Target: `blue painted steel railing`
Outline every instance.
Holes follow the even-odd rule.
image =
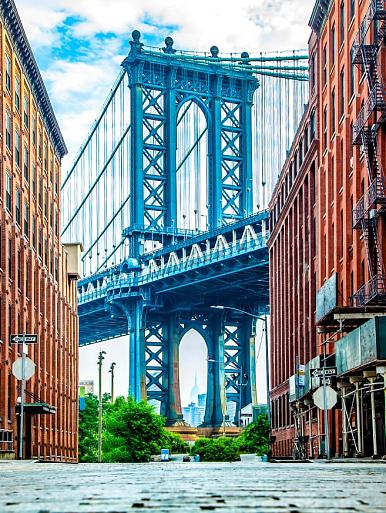
[[[202,252],[202,256],[195,257],[187,256],[177,262],[171,263],[167,262],[158,269],[151,270],[149,265],[138,274],[116,274],[109,277],[105,277],[102,284],[98,286],[92,291],[88,291],[82,292],[81,281],[79,289],[79,305],[107,297],[109,293],[118,289],[129,288],[134,286],[147,285],[163,279],[230,259],[262,249],[266,246],[269,235],[267,232],[265,235],[259,235],[254,239],[247,241],[236,241],[235,243],[229,244],[227,248],[216,249],[212,249]],[[88,287],[93,286],[89,282]]]

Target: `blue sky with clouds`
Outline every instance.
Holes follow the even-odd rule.
[[[165,37],[170,35],[175,39],[175,48],[206,51],[213,45],[217,45],[221,51],[228,52],[248,51],[252,54],[257,52],[306,48],[309,35],[308,21],[314,1],[306,0],[140,0],[15,0],[21,18],[44,78],[64,136],[69,149],[69,156],[63,161],[63,172],[65,173],[99,111],[120,69],[120,64],[128,52],[130,35],[133,29],[140,29],[146,45],[161,46]],[[119,362],[116,369],[118,394],[125,394],[127,390],[128,366],[128,340],[121,339],[81,349],[80,378],[97,380],[96,361],[98,352],[103,349],[107,351],[105,363],[105,390],[109,390],[108,368],[112,360]],[[197,344],[191,339],[186,342],[185,351],[188,355],[194,353],[194,360],[187,358],[182,363],[182,403],[187,403],[196,373],[202,390],[205,384],[206,358],[204,347],[196,351]],[[264,399],[264,359],[259,364],[259,396]]]

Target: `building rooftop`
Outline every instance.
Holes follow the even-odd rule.
[[[309,26],[319,35],[322,27],[324,23],[325,18],[331,3],[331,0],[317,0],[314,7],[311,17],[309,21]]]
[[[67,149],[55,115],[45,86],[30,45],[15,5],[14,0],[0,0],[0,12],[12,41],[15,50],[18,55],[21,65],[34,94],[36,102],[43,117],[45,124],[47,130],[58,154],[61,157],[67,154]]]

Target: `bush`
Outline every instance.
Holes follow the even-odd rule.
[[[268,454],[270,450],[270,427],[266,415],[263,414],[258,416],[257,420],[249,425],[241,434],[237,439],[238,448],[241,452],[248,453],[255,453],[258,455]]]
[[[138,403],[130,398],[127,400],[120,396],[110,407],[104,418],[103,455],[103,461],[108,462],[145,462],[150,461],[152,455],[160,452],[160,443],[165,434],[164,423],[164,419],[155,413],[153,407],[143,401]]]
[[[171,454],[184,454],[188,452],[189,446],[182,438],[178,433],[170,432],[165,430],[164,434],[160,442],[160,449],[169,449]]]
[[[231,438],[222,437],[217,439],[199,438],[191,448],[191,455],[199,454],[201,461],[222,462],[229,462],[238,461],[240,457],[238,446],[235,440]]]

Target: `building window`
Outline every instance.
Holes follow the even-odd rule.
[[[350,0],[350,20],[352,20],[355,14],[355,0]]]
[[[48,153],[47,146],[46,142],[44,142],[44,170],[47,175],[48,156]]]
[[[42,133],[40,129],[38,131],[38,157],[41,162],[42,160]]]
[[[335,23],[334,23],[331,29],[331,66],[333,66],[335,62],[335,51],[336,47],[335,34]]]
[[[24,207],[24,234],[28,239],[29,237],[29,207],[27,203],[28,202],[25,202]]]
[[[313,141],[315,137],[315,111],[314,109],[311,113],[310,120],[310,140]]]
[[[15,162],[18,167],[20,167],[20,143],[21,139],[20,134],[17,130],[15,133]]]
[[[298,169],[298,157],[297,152],[295,152],[294,157],[294,179],[297,175]]]
[[[20,88],[20,79],[21,78],[17,77],[15,79],[15,107],[17,111],[20,111],[20,93],[21,95]]]
[[[47,220],[48,218],[48,192],[47,188],[45,188],[44,195],[44,216]]]
[[[305,154],[307,153],[308,149],[309,145],[308,147],[309,141],[308,143],[309,131],[309,127],[307,124],[304,131],[304,150]]]
[[[7,109],[6,114],[6,146],[9,151],[11,151],[11,147],[12,141],[11,143],[12,133],[12,120],[10,112]]]
[[[315,84],[315,55],[312,55],[310,62],[310,84],[311,92],[314,88]]]
[[[36,217],[34,216],[32,220],[32,245],[36,250]]]
[[[12,213],[12,179],[10,175],[10,174],[7,173],[6,178],[6,206],[9,212]]]
[[[326,43],[323,49],[323,84],[324,86],[327,82],[327,46]]]
[[[328,120],[327,113],[327,106],[324,107],[323,116],[323,149],[324,151],[327,147],[328,135],[328,128],[327,124]]]
[[[37,117],[33,116],[32,125],[32,142],[35,147],[36,147],[36,118]]]
[[[58,170],[56,170],[55,175],[55,193],[58,194],[59,190],[59,174]]]
[[[352,47],[350,54],[351,57],[350,62],[350,98],[354,95],[355,91],[355,64],[354,66],[353,59],[354,50]]]
[[[24,95],[24,103],[23,108],[24,124],[25,128],[28,128],[29,126],[29,97],[26,95]]]
[[[39,206],[41,210],[43,206],[43,180],[41,176],[39,179],[38,200],[38,206]]]
[[[344,113],[345,109],[345,86],[344,82],[345,78],[344,69],[343,67],[340,74],[340,117],[342,117]]]
[[[336,117],[336,106],[335,102],[336,102],[335,88],[334,88],[331,95],[331,121],[332,133],[335,133],[336,126],[335,122],[336,123],[335,119]]]
[[[10,93],[11,89],[11,59],[9,55],[7,53],[5,56],[6,80],[6,88]]]
[[[34,196],[36,197],[37,176],[37,168],[35,163],[34,162],[32,169],[32,191]]]
[[[19,190],[20,189],[16,189],[15,206],[15,218],[18,225],[22,224],[21,223],[21,194]]]
[[[10,239],[8,239],[8,276],[11,280],[12,278],[12,240]]]
[[[300,139],[299,144],[299,169],[303,162],[303,141],[304,140]]]
[[[344,3],[343,1],[340,5],[340,45],[343,45],[344,41],[345,33],[345,12]]]
[[[38,244],[38,256],[41,257],[42,257],[43,247],[43,241],[42,228],[40,227],[39,226]]]
[[[17,286],[19,290],[21,290],[22,284],[22,269],[21,254],[21,250],[19,249],[17,253]]]
[[[23,164],[24,172],[24,178],[27,183],[28,183],[29,179],[29,152],[27,146],[24,146]]]

